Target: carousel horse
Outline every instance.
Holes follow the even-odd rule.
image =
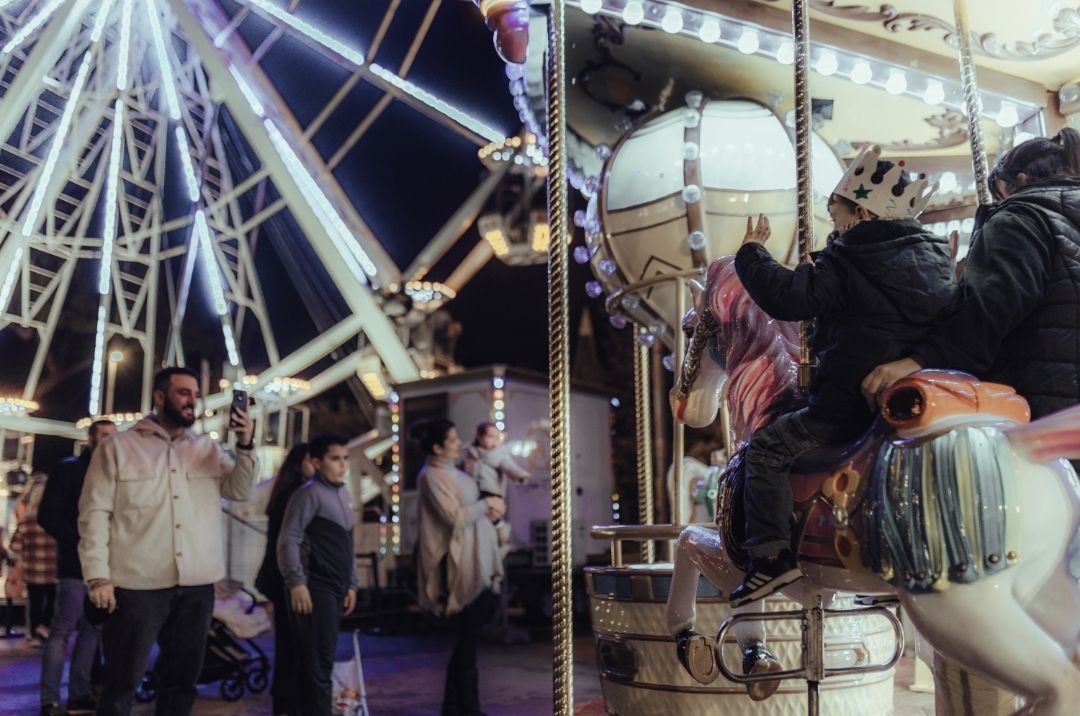
[[[803,595],[841,591],[867,595],[895,595],[922,635],[945,656],[1027,698],[1023,714],[1057,716],[1076,713],[1080,691],[1080,484],[1067,459],[1080,458],[1080,408],[1073,408],[1031,423],[1026,402],[1007,386],[979,382],[963,373],[923,370],[896,383],[882,397],[881,413],[867,433],[851,445],[830,446],[801,457],[789,477],[794,491],[793,544],[804,578],[784,589],[785,596],[800,602]],[[749,436],[778,415],[797,407],[797,325],[770,319],[745,292],[729,256],[713,262],[684,322],[690,345],[671,400],[675,418],[695,428],[712,423],[722,400],[726,399],[737,449],[720,482],[715,528],[688,526],[679,537],[666,618],[684,667],[702,684],[717,678],[718,645],[694,631],[696,589],[701,574],[726,595],[741,583],[749,560],[743,549],[742,462]]]

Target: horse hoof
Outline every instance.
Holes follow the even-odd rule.
[[[744,649],[743,670],[744,674],[753,675],[775,673],[782,670],[782,666],[776,657],[759,641]],[[753,682],[746,684],[747,693],[753,701],[762,701],[767,699],[775,693],[781,683],[780,679]]]
[[[678,659],[688,674],[701,684],[708,685],[715,681],[719,674],[714,655],[714,646],[711,639],[703,635],[687,630],[676,636]]]

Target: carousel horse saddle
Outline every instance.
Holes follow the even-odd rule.
[[[968,582],[1004,568],[1017,560],[1015,520],[1007,520],[1005,506],[1015,488],[1013,471],[994,424],[1028,422],[1030,414],[1026,401],[1007,386],[980,382],[965,374],[947,371],[921,371],[897,382],[882,397],[882,413],[870,429],[854,442],[826,446],[803,455],[794,463],[790,477],[795,507],[791,520],[799,557],[856,570],[872,570],[893,583],[914,592],[941,589],[947,581]],[[736,562],[745,567],[745,455],[741,450],[730,463],[719,487],[717,525]],[[944,543],[940,550],[930,545]]]

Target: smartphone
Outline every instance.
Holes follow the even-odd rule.
[[[235,411],[246,413],[249,407],[249,397],[246,391],[234,389],[230,411],[230,417],[229,424],[230,428],[234,428],[238,426],[233,417]]]

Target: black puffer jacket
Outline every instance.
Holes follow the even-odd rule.
[[[869,424],[873,416],[859,390],[862,379],[876,365],[904,356],[913,344],[927,335],[943,311],[952,308],[957,288],[947,239],[931,234],[916,220],[869,220],[858,223],[817,255],[814,263],[789,270],[775,261],[764,247],[751,244],[741,248],[736,257],[736,272],[753,300],[774,319],[803,320],[818,318],[813,347],[819,360],[809,398],[811,410],[819,419],[848,424]]]
[[[1000,203],[980,210],[961,286],[961,299],[956,313],[913,349],[917,359],[927,367],[954,368],[1011,385],[1030,402],[1034,418],[1080,403],[1080,179],[1061,178],[1026,187]]]

